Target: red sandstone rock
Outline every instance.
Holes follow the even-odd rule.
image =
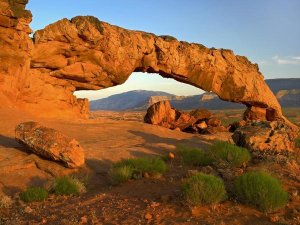
[[[221,122],[218,118],[212,117],[214,118],[207,119],[206,122],[208,126],[216,127],[221,126]]]
[[[144,122],[155,125],[159,125],[168,128],[172,127],[171,126],[170,124],[174,121],[175,121],[176,115],[176,113],[174,109],[172,109],[170,104],[169,101],[161,101],[154,104],[148,108],[147,113],[144,118]]]
[[[240,146],[245,147],[253,151],[275,151],[279,152],[286,151],[294,151],[295,147],[295,141],[294,141],[297,136],[298,132],[293,129],[289,126],[284,123],[279,121],[268,122],[257,122],[243,126],[237,129],[232,136],[235,143]]]
[[[179,130],[184,130],[195,123],[197,120],[197,119],[189,114],[181,112],[180,112],[176,110],[176,113],[181,115],[179,117],[179,118],[172,122],[172,127],[177,127],[181,129]]]
[[[248,107],[246,111],[244,113],[244,118],[242,118],[246,121],[265,121],[267,120],[266,115],[266,110],[265,108],[253,107]]]
[[[27,122],[19,124],[16,128],[15,133],[15,137],[17,141],[27,146],[30,151],[44,158],[50,159],[56,161],[62,162],[66,167],[73,168],[81,167],[84,163],[84,152],[77,141],[75,139],[71,139],[65,136],[59,132],[53,129],[41,126],[41,125],[35,122]]]
[[[197,119],[200,120],[206,119],[210,118],[212,114],[206,109],[198,109],[191,111],[190,114],[191,115]]]
[[[268,119],[283,119],[281,108],[276,98],[265,83],[263,77],[259,71],[257,64],[253,64],[245,57],[234,55],[231,50],[207,48],[203,45],[177,41],[176,39],[165,36],[160,37],[149,33],[138,31],[131,31],[100,21],[96,18],[79,16],[70,20],[63,19],[35,33],[34,42],[28,37],[31,14],[25,8],[27,1],[7,0],[1,0],[0,17],[1,60],[0,73],[0,97],[5,106],[10,104],[31,111],[44,111],[46,116],[53,113],[57,116],[68,115],[83,115],[87,113],[87,102],[78,100],[72,95],[75,90],[97,90],[124,83],[133,72],[143,72],[158,73],[162,76],[193,85],[207,91],[211,91],[217,94],[223,100],[242,103],[251,106],[267,109],[269,113]]]

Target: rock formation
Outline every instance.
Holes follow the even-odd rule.
[[[28,25],[31,19],[31,14],[24,9],[27,0],[1,0],[1,17],[0,21],[1,31],[1,48],[5,50],[1,54],[1,74],[0,84],[1,90],[1,96],[5,96],[13,104],[31,111],[56,112],[67,114],[86,115],[88,111],[88,104],[87,100],[76,99],[72,93],[77,90],[96,90],[123,84],[133,72],[142,72],[157,73],[166,78],[171,78],[200,88],[206,91],[215,93],[223,100],[245,104],[250,110],[259,108],[267,120],[279,120],[284,119],[280,106],[276,98],[264,81],[263,77],[258,68],[257,64],[252,64],[246,57],[235,55],[231,50],[208,48],[200,44],[190,43],[179,41],[170,36],[157,36],[153,34],[139,31],[131,31],[99,21],[97,18],[89,16],[79,16],[70,20],[63,19],[48,26],[44,29],[36,32],[32,41],[28,36],[30,32]]]
[[[265,121],[263,122],[256,122],[250,123],[236,129],[232,137],[235,143],[240,146],[245,147],[253,151],[273,151],[277,152],[294,151],[295,147],[295,138],[297,137],[297,133],[295,133],[293,129],[280,121],[275,121],[271,122]]]
[[[28,147],[28,150],[44,158],[56,161],[62,162],[66,167],[70,168],[74,168],[81,167],[84,163],[84,152],[77,141],[75,139],[71,139],[65,136],[59,132],[53,129],[41,126],[41,125],[35,122],[27,122],[19,124],[16,128],[15,133],[15,137],[17,141],[23,144]]]
[[[172,108],[169,101],[161,101],[156,103],[149,107],[145,116],[144,119],[145,122],[150,124],[162,126],[171,129],[178,130],[191,133],[212,134],[212,133],[228,131],[228,129],[221,125],[221,121],[217,118],[211,117],[212,114],[208,110],[202,109],[198,109],[194,110],[189,113],[181,112],[176,109]]]

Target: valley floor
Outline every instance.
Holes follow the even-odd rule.
[[[155,179],[150,178],[132,181],[118,186],[111,186],[108,173],[112,163],[124,158],[160,155],[170,152],[176,152],[176,145],[181,144],[200,147],[206,149],[216,139],[229,140],[231,133],[221,133],[217,135],[195,135],[166,129],[161,127],[141,123],[142,114],[136,112],[124,114],[112,112],[93,112],[91,120],[55,120],[38,118],[14,109],[0,109],[1,122],[0,127],[0,191],[8,195],[15,196],[15,203],[11,209],[0,209],[0,224],[16,225],[23,224],[165,224],[300,224],[300,161],[299,152],[292,156],[280,156],[254,157],[249,166],[242,169],[246,171],[260,169],[267,170],[281,179],[286,190],[290,193],[291,199],[289,204],[283,209],[271,214],[264,214],[252,207],[241,204],[231,199],[215,206],[197,207],[189,207],[182,200],[180,185],[191,169],[205,170],[207,168],[196,168],[183,166],[177,161],[169,162],[169,170],[163,177]],[[86,167],[78,171],[66,169],[58,164],[41,159],[34,155],[26,153],[23,147],[14,140],[14,129],[17,124],[29,120],[33,120],[58,130],[65,134],[78,140],[85,150],[86,162]],[[72,173],[88,175],[89,179],[86,193],[76,197],[51,196],[45,202],[25,204],[18,200],[18,192],[31,185],[41,185],[54,177]],[[222,176],[229,187],[236,172],[223,168],[213,168],[212,173]]]

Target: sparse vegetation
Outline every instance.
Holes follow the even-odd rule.
[[[9,208],[13,203],[13,202],[12,198],[6,195],[2,194],[0,194],[0,209],[3,208]]]
[[[298,148],[300,148],[300,138],[297,138],[295,141],[295,146]]]
[[[45,200],[48,196],[48,193],[44,188],[40,187],[31,187],[27,189],[27,190],[20,193],[20,199],[25,202],[34,202],[41,201]]]
[[[112,183],[116,185],[117,184],[123,183],[131,179],[132,177],[133,169],[129,166],[118,166],[120,167],[116,167],[111,170],[110,175],[112,182]]]
[[[281,208],[287,203],[289,197],[287,192],[283,190],[280,183],[277,179],[266,173],[259,171],[254,172],[249,172],[237,178],[234,185],[236,194],[239,200],[248,204],[251,204],[257,207],[262,211],[267,212],[271,212]]]
[[[209,154],[214,160],[218,161],[222,161],[227,163],[231,166],[239,167],[248,162],[251,158],[249,151],[246,149],[226,142],[220,141],[216,141],[211,147],[209,153]]]
[[[196,205],[213,204],[217,203],[226,199],[227,195],[224,184],[221,178],[211,175],[207,175],[203,173],[199,173],[187,179],[184,183],[182,189],[183,187],[183,194],[185,199],[189,204]]]
[[[52,190],[55,194],[60,195],[77,195],[86,191],[84,184],[80,181],[78,179],[66,176],[62,177],[60,177],[56,178],[53,184]]]
[[[176,40],[174,41],[178,40],[174,37],[169,35],[160,35],[162,36],[158,36],[164,39],[166,41],[170,41],[168,42],[172,41]]]
[[[213,160],[208,154],[201,149],[199,148],[183,146],[184,145],[179,145],[181,146],[177,146],[177,149],[182,158],[183,162],[187,165],[198,166],[206,166],[212,164]]]
[[[154,176],[159,175],[165,172],[167,168],[167,166],[164,161],[160,158],[136,158],[134,159],[126,159],[121,161],[114,164],[110,174],[112,181],[113,184],[117,184],[128,181],[130,179],[136,179],[141,178],[147,172],[150,176]]]

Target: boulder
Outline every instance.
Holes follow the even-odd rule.
[[[212,114],[206,109],[197,109],[192,111],[191,110],[190,115],[194,117],[198,120],[202,120],[210,118]]]
[[[217,118],[213,117],[214,118],[207,119],[206,122],[208,126],[216,127],[221,126],[222,123],[220,122],[222,121]]]
[[[276,121],[270,122],[264,121],[266,122],[254,122],[250,124],[240,127],[233,132],[232,138],[237,145],[247,148],[253,151],[269,151],[273,152],[292,151],[295,149],[295,139],[298,135],[298,131],[289,126],[285,123],[280,121]]]
[[[180,115],[178,119],[177,118],[173,121],[171,126],[173,127],[177,127],[181,129],[181,130],[185,130],[186,128],[192,126],[190,125],[194,125],[194,124],[197,120],[196,118],[187,113],[180,112],[176,110],[177,114],[179,114]]]
[[[175,110],[171,108],[170,102],[168,101],[161,101],[154,104],[149,107],[146,114],[144,118],[144,122],[150,124],[162,126],[167,128],[171,128],[171,123],[173,123],[174,122],[176,118],[176,114],[177,114]]]
[[[207,126],[209,127],[202,132],[202,133],[207,134],[215,134],[219,132],[227,132],[228,130],[227,128],[221,125],[219,126]]]
[[[181,112],[175,109],[171,108],[170,102],[166,100],[167,101],[161,101],[156,103],[149,107],[143,121],[150,124],[162,126],[167,128],[174,129],[178,128],[181,130],[183,130],[195,123],[198,120],[189,114]]]
[[[84,151],[76,140],[70,138],[51,128],[45,127],[35,122],[25,122],[18,125],[15,130],[15,138],[19,143],[23,144],[27,147],[29,151],[35,154],[44,158],[63,163],[66,167],[71,168],[75,168],[83,166],[85,161],[84,158]]]
[[[243,118],[243,120],[248,121],[265,121],[266,119],[266,110],[265,108],[255,107],[248,107],[244,113]]]
[[[196,127],[201,130],[203,130],[207,128],[208,127],[205,121],[201,121],[200,123],[196,124]]]

